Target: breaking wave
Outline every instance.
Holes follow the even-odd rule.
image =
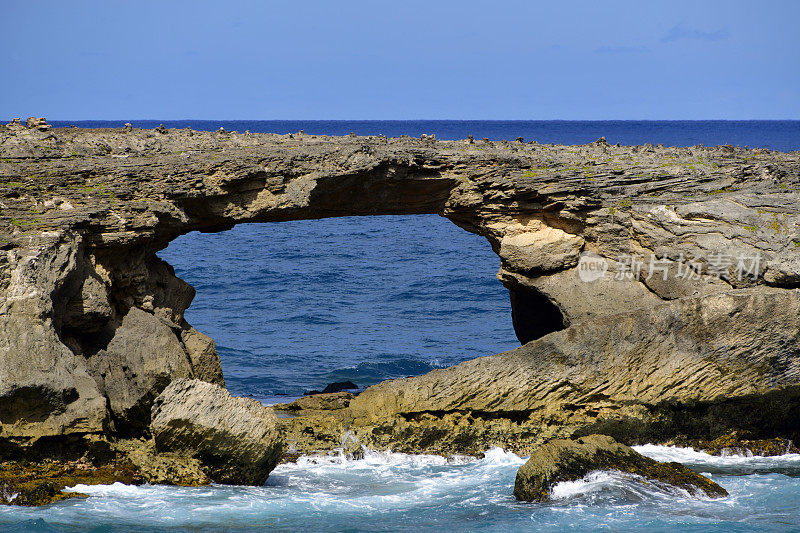
[[[264,487],[214,486],[195,488],[123,485],[77,486],[70,489],[92,496],[87,499],[73,499],[40,508],[0,506],[0,531],[78,531],[90,524],[97,531],[151,531],[211,528],[230,530],[271,529],[275,530],[376,531],[483,529],[487,531],[529,530],[560,531],[567,529],[598,530],[674,530],[728,531],[734,529],[796,530],[800,507],[800,457],[793,455],[769,458],[745,457],[715,457],[689,449],[647,445],[636,450],[658,460],[677,460],[710,476],[731,493],[726,499],[707,499],[679,489],[645,483],[633,476],[616,472],[594,472],[580,480],[556,485],[550,503],[518,503],[512,495],[516,472],[526,459],[497,448],[488,450],[482,459],[365,451],[364,459],[348,460],[342,455],[301,457],[296,463],[277,466]],[[738,473],[743,469],[759,469],[752,473]]]

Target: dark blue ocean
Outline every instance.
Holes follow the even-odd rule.
[[[604,135],[610,143],[628,145],[647,143],[677,146],[728,144],[785,151],[800,150],[800,121],[761,121],[757,120],[737,121],[712,120],[708,121],[527,121],[414,120],[410,121],[388,120],[331,121],[327,120],[261,120],[243,121],[221,120],[139,120],[129,119],[95,121],[51,121],[55,127],[66,127],[73,124],[82,127],[121,127],[127,122],[138,128],[153,128],[162,123],[169,128],[192,128],[198,130],[216,131],[222,126],[228,131],[266,132],[282,134],[295,133],[301,130],[308,134],[327,135],[346,135],[353,132],[359,135],[418,136],[422,134],[436,134],[437,138],[446,140],[463,139],[471,134],[476,138],[488,138],[492,140],[513,140],[521,136],[527,141],[534,140],[541,143],[572,144],[586,144]]]
[[[500,262],[486,241],[435,215],[344,218],[263,224],[243,224],[220,234],[185,234],[159,253],[198,293],[185,318],[216,341],[228,387],[234,395],[249,395],[268,401],[294,396],[334,381],[350,380],[363,387],[384,379],[408,376],[519,346],[511,325],[508,293],[495,277]],[[617,474],[605,473],[559,487],[557,500],[550,504],[518,504],[511,495],[516,470],[524,459],[493,449],[480,461],[449,461],[434,457],[368,453],[364,460],[304,458],[296,464],[279,466],[263,488],[215,487],[194,489],[114,486],[78,488],[94,496],[38,509],[0,508],[0,523],[11,529],[66,530],[143,530],[212,528],[351,531],[444,530],[510,530],[727,531],[800,531],[800,455],[773,459],[735,457],[715,458],[690,450],[650,446],[640,450],[656,458],[677,460],[708,474],[731,492],[730,498],[714,501],[645,487]],[[193,121],[121,120],[97,122],[54,122],[55,126],[116,127],[130,121],[135,127],[170,127],[284,133],[386,135],[436,134],[439,139],[476,138],[536,140],[543,143],[583,144],[601,137],[624,144],[705,145],[728,144],[788,151],[800,149],[800,121]]]
[[[494,276],[501,264],[485,239],[468,233],[435,214],[411,216],[351,217],[263,224],[243,224],[221,234],[186,234],[158,255],[174,266],[178,276],[195,286],[198,295],[185,316],[190,323],[216,340],[228,388],[235,394],[268,397],[278,394],[299,395],[332,382],[349,380],[362,387],[387,379],[425,373],[432,369],[519,346],[511,324],[508,293]]]

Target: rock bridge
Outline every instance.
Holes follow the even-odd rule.
[[[531,441],[598,430],[629,441],[716,437],[732,430],[754,435],[800,437],[800,154],[724,147],[611,146],[603,140],[577,147],[518,142],[259,134],[181,130],[46,129],[12,124],[0,130],[0,454],[10,457],[57,445],[85,446],[94,438],[147,436],[153,399],[175,378],[188,377],[225,384],[213,341],[183,319],[195,291],[154,254],[178,236],[191,231],[220,232],[236,224],[355,215],[438,213],[468,231],[485,236],[502,261],[498,277],[510,291],[514,327],[522,347],[414,378],[384,382],[337,406],[296,407],[310,413],[286,429],[298,450],[328,449],[349,428],[366,444],[408,451],[480,452],[482,446],[499,445],[524,451]],[[585,260],[602,267],[590,280],[579,269]],[[297,436],[310,426],[317,434],[310,440]]]

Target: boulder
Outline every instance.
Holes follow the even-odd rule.
[[[277,418],[272,410],[254,399],[232,397],[224,388],[199,380],[179,379],[170,384],[156,400],[153,406],[151,427],[158,452],[175,452],[197,458],[209,477],[216,482],[226,484],[259,485],[263,484],[280,459],[283,447],[277,426]]]
[[[166,321],[136,307],[130,309],[106,348],[93,355],[90,360],[90,369],[108,398],[109,408],[116,422],[117,430],[124,434],[139,434],[147,428],[152,402],[174,378],[193,377],[191,364],[177,335]]]
[[[726,490],[711,480],[678,463],[661,463],[646,457],[610,437],[602,435],[591,435],[573,440],[563,439],[549,441],[534,451],[531,457],[518,471],[515,482],[514,495],[518,500],[531,501],[548,501],[552,487],[561,482],[578,480],[593,471],[602,470],[615,470],[632,474],[652,483],[668,485],[684,489],[692,493],[702,493],[709,497],[721,497],[729,495]]]

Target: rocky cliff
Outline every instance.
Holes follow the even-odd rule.
[[[183,317],[195,291],[154,254],[188,231],[220,232],[238,223],[359,215],[436,213],[487,239],[501,258],[500,280],[509,290],[520,348],[414,378],[381,383],[333,410],[314,410],[285,424],[295,450],[327,449],[340,444],[345,429],[368,445],[418,451],[480,453],[486,445],[499,444],[522,451],[548,437],[607,432],[624,442],[717,437],[734,430],[752,438],[797,437],[800,426],[800,154],[726,147],[611,146],[603,140],[579,147],[531,143],[372,137],[336,137],[156,129],[51,129],[14,123],[0,129],[0,452],[10,459],[57,448],[80,453],[88,437],[148,437],[152,402],[177,377],[224,384],[213,340],[192,328]]]

